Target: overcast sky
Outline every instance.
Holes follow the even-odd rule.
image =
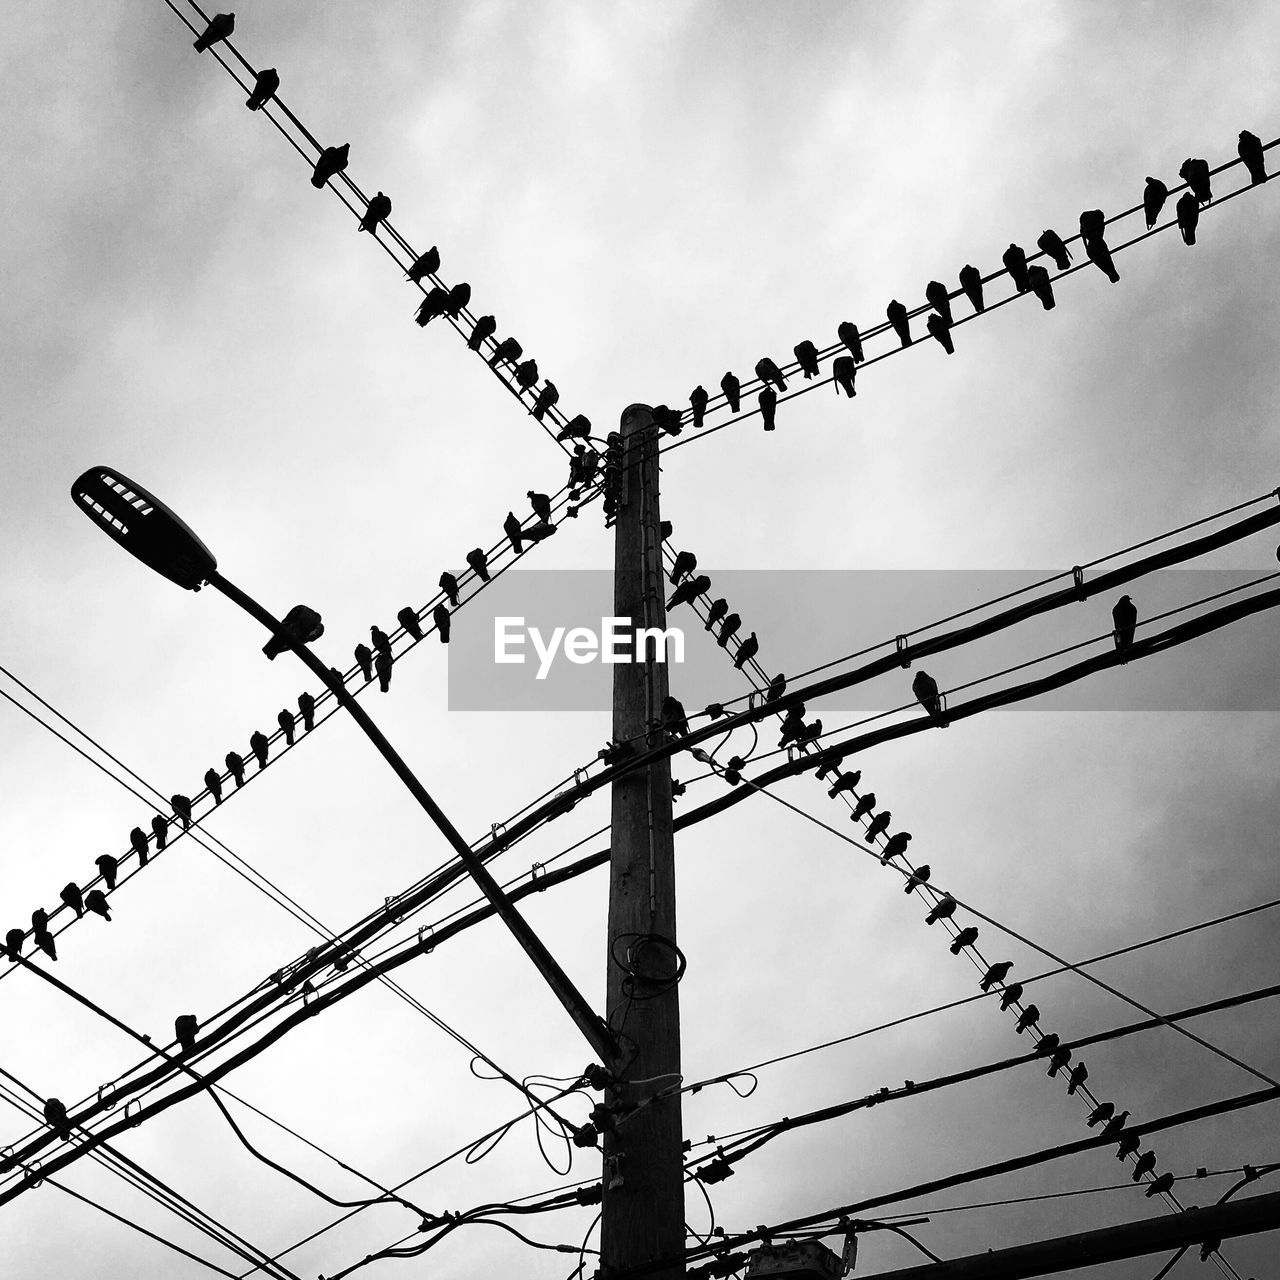
[[[1174,185],[1183,158],[1234,159],[1238,131],[1280,134],[1275,6],[1252,3],[587,3],[240,3],[234,41],[251,63],[280,69],[283,99],[324,143],[350,142],[354,181],[392,197],[394,225],[461,281],[603,434],[631,401],[676,402],[806,338],[827,346],[844,318],[868,328],[968,262],[994,272],[1006,245],[1137,203],[1147,173]],[[0,662],[164,792],[197,792],[202,774],[310,686],[294,660],[262,661],[258,628],[215,593],[185,594],[124,555],[72,508],[68,486],[90,464],[114,465],[166,499],[208,541],[225,573],[279,612],[305,600],[325,616],[324,659],[346,667],[352,646],[500,536],[504,514],[564,484],[563,459],[450,329],[411,323],[419,296],[282,140],[161,0],[8,4],[0,62],[7,233],[0,248],[6,357],[0,364]],[[1051,314],[1030,298],[956,330],[953,358],[931,341],[864,371],[852,404],[823,389],[780,408],[773,435],[754,417],[669,455],[661,507],[706,569],[1066,569],[1276,488],[1278,183],[1203,213],[1194,249],[1167,232],[1118,255],[1119,285],[1090,268],[1061,282]],[[1076,960],[1278,897],[1275,711],[997,713],[873,750],[857,763],[937,883],[1052,952]],[[844,842],[762,797],[677,837],[685,1079],[725,1072],[972,993],[977,982],[892,876]],[[469,1073],[469,1053],[382,988],[371,988],[285,1038],[234,1076],[230,1088],[372,1177],[396,1183],[521,1110],[517,1092]],[[782,1137],[711,1191],[719,1224],[740,1231],[1087,1135],[1079,1106],[1037,1065]],[[112,896],[114,921],[86,920],[60,938],[56,975],[158,1041],[186,1011],[205,1019],[312,944],[312,936],[188,839]],[[448,849],[363,740],[337,719],[211,820],[209,830],[336,929],[446,860]],[[432,641],[398,664],[390,695],[366,703],[464,833],[475,838],[592,758],[610,733],[607,714],[449,712],[446,651]],[[6,701],[0,704],[0,929],[23,925],[153,812]],[[985,1001],[762,1071],[749,1100],[719,1086],[685,1099],[686,1136],[701,1139],[1017,1052],[1011,1021]],[[513,1075],[575,1076],[590,1051],[504,932],[491,922],[398,972],[408,990]],[[338,1213],[246,1154],[208,1101],[197,1097],[118,1139],[119,1147],[260,1247],[277,1252]],[[0,1210],[0,1270],[36,1277],[198,1277],[206,1270],[46,1185]],[[0,983],[0,1067],[43,1095],[78,1101],[140,1058],[137,1044],[24,972]],[[1274,982],[1275,922],[1268,912],[1102,965],[1100,977],[1162,1012]],[[1143,1120],[1258,1087],[1257,1079],[1169,1031],[1088,1051],[1091,1086]],[[1134,1189],[933,1217],[919,1237],[943,1258],[1162,1212]],[[451,1162],[410,1189],[434,1213],[535,1193],[599,1174],[591,1152],[562,1177],[544,1165],[526,1123],[479,1163]],[[529,902],[526,914],[592,1001],[603,1003],[606,875],[598,871]],[[1185,1173],[1280,1159],[1274,1112],[1263,1107],[1158,1136],[1159,1168]],[[563,1277],[574,1261],[473,1226],[416,1262],[381,1262],[362,1274]],[[755,598],[739,607],[769,671],[883,640],[844,599],[800,629]],[[1269,613],[1152,662],[1248,702]],[[898,1206],[926,1210],[1128,1181],[1108,1150]],[[380,1206],[287,1256],[298,1275],[332,1274],[415,1229],[407,1209]],[[1133,1008],[1070,975],[1036,990],[1044,1026],[1065,1039],[1133,1020]],[[59,1179],[237,1273],[245,1268],[85,1159]],[[1280,1067],[1274,1012],[1267,1003],[1198,1021],[1194,1030],[1267,1074]],[[529,557],[530,569],[609,568],[613,540],[594,506]],[[602,794],[496,863],[513,877],[609,821]],[[341,1200],[365,1194],[359,1181],[252,1115],[251,1137]],[[914,1264],[909,1244],[884,1232],[864,1239],[859,1274]],[[525,1221],[534,1239],[581,1244],[593,1209]],[[1274,570],[1273,532],[1205,561],[1216,568]],[[1240,1276],[1268,1274],[1276,1240],[1262,1236],[1225,1247]],[[982,946],[1026,977],[1049,964],[984,924]],[[727,661],[709,685],[672,687],[691,709],[743,690]],[[828,822],[846,819],[801,777],[778,792]],[[1100,675],[1092,705],[1128,705],[1128,669]],[[1082,1272],[1100,1280],[1147,1280],[1156,1259]],[[1231,1182],[1180,1187],[1183,1203],[1210,1204]],[[1110,600],[1080,607],[1094,633],[1108,629]],[[0,1145],[33,1128],[4,1105]],[[461,612],[454,645],[489,643]],[[919,598],[892,632],[939,615]],[[706,1203],[690,1190],[688,1223],[705,1231]],[[886,682],[886,704],[909,697],[903,672]]]

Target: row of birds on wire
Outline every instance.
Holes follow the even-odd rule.
[[[925,314],[925,330],[949,355],[954,354],[952,301],[964,295],[976,315],[986,310],[985,284],[1007,273],[1018,294],[1035,294],[1046,311],[1056,306],[1051,273],[1016,243],[1011,243],[1001,257],[1005,269],[986,276],[969,263],[958,272],[959,290],[933,279],[925,288],[926,305],[911,311],[895,298],[886,307],[887,322],[904,349],[913,344],[911,317]],[[830,365],[836,394],[855,397],[856,366],[865,361],[863,338],[857,325],[845,320],[837,326],[838,344],[823,353],[807,338],[793,347],[795,363],[784,368],[766,355],[753,368],[760,390],[756,399],[765,432],[775,430],[778,393],[788,391],[787,378],[801,372],[806,382],[821,374],[820,362],[830,351],[843,350]],[[1213,200],[1210,166],[1205,159],[1187,157],[1178,173],[1188,188],[1175,203],[1176,221],[1185,244],[1195,245],[1200,209]],[[1115,284],[1120,278],[1104,234],[1107,221],[1102,209],[1081,212],[1078,231],[1086,256]],[[712,398],[701,384],[689,394],[689,410],[683,413],[663,405],[654,410],[655,422],[666,433],[678,436],[687,420],[696,429],[703,427]],[[1258,136],[1247,130],[1239,133],[1237,150],[1254,186],[1267,181],[1264,146]],[[1061,273],[1071,268],[1072,254],[1069,245],[1054,229],[1046,229],[1035,243]],[[1157,178],[1147,177],[1142,197],[1147,229],[1154,227],[1169,196],[1169,187]],[[734,415],[741,411],[744,384],[731,370],[719,381],[724,403]],[[886,331],[880,325],[865,337]]]
[[[245,756],[233,749],[224,756],[224,770],[211,766],[202,777],[206,788],[193,798],[177,792],[170,799],[171,813],[152,815],[149,832],[136,825],[129,833],[129,849],[119,857],[104,853],[95,859],[98,874],[89,888],[70,881],[58,894],[62,905],[51,912],[39,907],[32,913],[30,935],[35,947],[56,962],[56,941],[50,926],[52,917],[65,908],[79,921],[88,913],[112,920],[107,895],[114,890],[120,877],[122,860],[134,855],[140,868],[147,865],[153,852],[165,850],[175,828],[184,833],[221,803],[229,783],[238,789],[246,784],[250,765]],[[426,619],[443,644],[450,643],[453,610],[462,602],[461,592],[468,581],[490,582],[492,577],[491,553],[477,547],[464,556],[471,573],[443,571],[438,582],[444,598],[421,611],[405,605],[395,616],[411,645],[427,638]],[[297,713],[287,707],[277,712],[278,731],[269,736],[257,729],[249,737],[249,756],[259,772],[268,766],[272,744],[281,740],[292,748],[300,732],[310,732],[316,725],[317,697],[305,691],[298,696]],[[510,510],[503,525],[505,538],[515,556],[556,532],[551,496],[530,490],[528,494],[534,523],[526,525]],[[370,644],[355,645],[356,668],[366,685],[376,680],[382,693],[389,691],[395,656],[392,636],[376,624],[370,626]],[[18,960],[29,931],[14,927],[6,932],[4,951],[12,963]],[[274,636],[263,648],[264,655],[272,659],[289,647],[283,639]],[[304,615],[318,622],[318,615],[300,605],[284,621],[287,630],[294,615]],[[195,810],[207,794],[211,808],[197,818]],[[346,683],[349,677],[334,669],[334,677]]]
[[[959,906],[953,895],[932,885],[930,865],[913,866],[906,857],[913,834],[902,830],[890,831],[892,812],[880,808],[874,791],[860,791],[861,770],[843,771],[844,756],[824,756],[814,775],[827,783],[828,798],[844,797],[853,823],[865,823],[863,837],[886,867],[900,859],[908,895],[920,889],[931,901],[925,925],[952,920]],[[1081,1091],[1090,1075],[1084,1062],[1072,1062],[1072,1053],[1057,1034],[1042,1030],[1038,1006],[1025,1002],[1023,984],[1008,981],[1013,961],[986,962],[977,951],[978,927],[948,924],[953,936],[948,948],[954,956],[969,948],[985,970],[978,985],[983,993],[999,991],[1000,1009],[1012,1011],[1017,1035],[1030,1030],[1036,1041],[1036,1054],[1047,1060],[1049,1078],[1063,1076],[1069,1096]],[[668,575],[675,588],[667,607],[700,602],[707,608],[706,631],[712,631],[716,621],[725,619],[717,643],[725,649],[742,624],[738,614],[728,614],[725,600],[710,600],[710,577],[697,573],[697,554],[686,550],[675,553]],[[1116,1137],[1118,1159],[1136,1157],[1131,1179],[1136,1183],[1155,1171],[1155,1152],[1140,1152],[1137,1135],[1123,1133],[1129,1114],[1083,1090],[1093,1106],[1086,1123],[1108,1138]],[[802,753],[816,747],[822,732],[821,719],[806,724],[804,703],[797,703],[781,713],[780,747],[792,745]],[[762,685],[748,675],[767,705],[781,697],[787,687],[784,674],[769,678],[755,660],[759,647],[755,631],[739,644],[732,664],[740,670],[752,661]],[[1113,643],[1120,652],[1132,646],[1138,619],[1137,607],[1126,594],[1113,606]],[[945,723],[945,702],[935,681],[921,670],[913,678],[912,693],[931,718]],[[669,696],[660,707],[660,726],[677,737],[688,733],[688,716],[679,700]],[[747,760],[735,754],[724,766],[712,765],[729,785],[739,785]],[[1165,1172],[1152,1178],[1145,1193],[1150,1197],[1170,1190],[1174,1175]],[[725,713],[722,704],[710,704],[704,713],[714,720]],[[699,751],[695,756],[711,764],[711,756]]]
[[[570,418],[558,408],[559,392],[553,381],[541,380],[536,359],[526,356],[521,342],[511,335],[498,340],[495,315],[472,316],[468,310],[473,290],[467,281],[448,287],[438,277],[441,261],[438,247],[434,246],[413,258],[405,277],[426,292],[414,316],[420,328],[442,317],[471,326],[466,346],[486,359],[492,371],[511,388],[540,424],[549,416],[560,428],[557,441],[588,439],[592,424],[583,414]],[[319,148],[310,183],[319,190],[349,168],[350,143]],[[386,224],[389,232],[408,252],[412,252],[388,224],[393,202],[380,190],[366,201],[357,229],[377,236],[379,227]],[[246,104],[250,110],[260,110],[277,97],[281,78],[274,67],[256,72],[255,83]],[[229,39],[235,29],[235,15],[231,13],[215,15],[193,45],[199,53]]]

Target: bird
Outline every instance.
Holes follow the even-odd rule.
[[[860,334],[857,326],[851,322],[845,321],[839,324],[837,328],[837,335],[841,342],[847,347],[855,362],[861,362],[865,359]]]
[[[36,924],[36,913],[33,913],[33,940],[38,949],[42,951],[52,960],[56,962],[57,958],[55,940],[47,925],[47,921],[43,924]],[[37,913],[43,917],[43,912]]]
[[[682,430],[681,413],[665,404],[661,404],[652,408],[652,418],[655,426],[662,432],[675,436],[680,434]]]
[[[704,629],[710,633],[713,629],[714,625],[728,613],[728,602],[723,598],[718,598],[710,604]]]
[[[775,385],[779,391],[786,391],[786,383],[780,368],[771,358],[766,356],[757,361],[754,370],[757,377],[762,383]]]
[[[950,332],[950,326],[943,316],[937,313],[930,313],[926,320],[926,329],[940,344],[948,355],[954,354],[954,347]]]
[[[1130,1113],[1126,1110],[1117,1114],[1113,1114],[1107,1119],[1100,1132],[1101,1137],[1106,1138],[1117,1135],[1124,1127]]]
[[[1247,130],[1241,130],[1238,139],[1238,154],[1248,170],[1252,185],[1257,185],[1266,181],[1265,156],[1262,142],[1258,136]]]
[[[268,760],[268,740],[264,734],[255,730],[250,739],[250,747],[258,763],[260,769],[266,767]]]
[[[437,604],[433,610],[433,620],[442,644],[449,644],[451,621],[451,613],[443,602],[442,602]]]
[[[678,585],[665,606],[668,610],[684,603],[691,603],[711,586],[711,581],[708,575],[698,575],[686,579]]]
[[[118,867],[118,861],[113,855],[103,854],[95,859],[95,863],[109,891],[114,889],[117,883]]]
[[[1111,1102],[1105,1102],[1098,1105],[1087,1119],[1087,1126],[1091,1128],[1110,1119],[1115,1111],[1115,1104]]]
[[[908,878],[904,886],[904,892],[910,894],[917,888],[929,881],[932,868],[927,864],[922,864],[915,869]]]
[[[203,52],[216,43],[227,40],[234,31],[235,15],[231,13],[217,14],[209,21],[205,29],[192,45],[197,52]]]
[[[907,846],[912,838],[910,833],[899,831],[888,838],[882,851],[880,860],[882,865],[887,865],[890,860],[897,856],[905,855]]]
[[[683,550],[676,554],[669,573],[669,581],[673,584],[677,582],[683,577],[693,572],[697,566],[697,558],[694,552]]]
[[[557,441],[562,441],[570,439],[578,439],[585,440],[589,438],[591,429],[591,422],[585,415],[579,414],[569,421],[556,436]]]
[[[459,600],[459,585],[455,576],[446,571],[441,574],[439,581],[440,588],[444,591],[449,602],[452,606],[457,607]]]
[[[178,1016],[175,1020],[175,1038],[184,1053],[190,1053],[194,1050],[199,1023],[197,1018],[189,1013]]]
[[[62,902],[73,910],[77,919],[82,918],[84,909],[82,893],[78,885],[74,882],[69,882],[60,892],[60,898]]]
[[[369,201],[364,214],[361,218],[358,227],[358,231],[376,233],[377,225],[388,217],[392,209],[391,199],[379,190]]]
[[[466,282],[462,282],[449,289],[445,310],[448,315],[456,319],[469,304],[472,292],[470,284]]]
[[[935,719],[940,719],[942,714],[942,707],[938,684],[921,668],[916,674],[912,683],[912,691],[914,695],[930,716]]]
[[[552,505],[550,497],[546,494],[530,490],[526,495],[530,502],[531,508],[540,521],[549,522],[552,517]]]
[[[253,90],[246,101],[246,105],[250,111],[256,111],[262,108],[277,92],[280,84],[280,77],[275,68],[267,68],[257,73]]]
[[[190,829],[192,817],[192,802],[189,797],[179,793],[171,796],[171,805],[182,826],[182,830],[186,831]]]
[[[496,330],[496,318],[492,315],[485,315],[478,318],[467,341],[468,349],[479,351],[484,340],[490,339]]]
[[[966,264],[959,272],[959,282],[966,296],[977,314],[983,312],[985,308],[982,277],[980,271],[971,264]]]
[[[101,916],[110,923],[111,920],[110,910],[105,896],[100,889],[91,889],[85,896],[85,905],[86,909]]]
[[[1071,1057],[1071,1049],[1059,1047],[1051,1054],[1047,1076],[1051,1078],[1055,1077],[1059,1071],[1066,1067]]]
[[[723,648],[727,647],[728,640],[737,632],[741,624],[740,614],[730,613],[723,622],[717,642],[719,646]]]
[[[448,303],[448,291],[441,286],[433,286],[427,293],[415,314],[415,323],[420,327],[424,327],[432,320],[445,314]]]
[[[841,773],[828,790],[828,798],[833,798],[842,792],[854,790],[861,780],[861,770],[856,770],[849,773]]]
[[[1088,1078],[1088,1070],[1084,1063],[1078,1063],[1072,1070],[1068,1080],[1068,1095],[1074,1095]]]
[[[345,170],[349,161],[349,142],[340,145],[323,148],[316,163],[310,183],[317,189],[322,189],[328,180]]]
[[[1132,645],[1137,622],[1137,610],[1129,595],[1120,598],[1113,608],[1112,613],[1114,628],[1113,637],[1116,650],[1127,649]]]
[[[1002,256],[1002,260],[1006,269],[1010,275],[1019,294],[1027,292],[1029,287],[1027,279],[1027,261],[1025,251],[1015,243],[1011,243]]]
[[[215,804],[220,804],[222,800],[222,778],[216,769],[210,768],[205,772],[203,780]]]
[[[1033,1004],[1028,1004],[1019,1017],[1015,1026],[1015,1033],[1020,1034],[1025,1030],[1035,1025],[1039,1019],[1039,1011],[1037,1006]]]
[[[872,844],[878,837],[886,832],[891,820],[891,812],[887,810],[882,810],[870,822],[865,833],[865,839]]]
[[[826,752],[814,762],[819,766],[815,771],[815,776],[819,779],[825,778],[829,773],[837,779],[841,777],[840,769],[847,753],[842,752],[834,753]],[[773,701],[769,697],[765,701]]]
[[[305,644],[320,638],[325,633],[320,614],[307,606],[299,604],[291,608],[280,622],[280,628],[263,647],[262,652],[270,660],[292,647],[291,642]]]
[[[950,295],[945,285],[937,280],[933,280],[926,285],[924,290],[925,298],[949,326],[954,322],[950,304]]]
[[[5,951],[10,961],[16,963],[20,958],[22,945],[25,939],[25,931],[19,928],[7,930],[5,937]]]
[[[668,696],[663,699],[660,708],[660,718],[662,726],[670,733],[682,736],[689,732],[687,717],[685,710],[681,702],[673,696]]]
[[[1122,1134],[1119,1141],[1117,1151],[1117,1159],[1123,1162],[1128,1156],[1137,1152],[1140,1145],[1140,1136],[1131,1132]]]
[[[740,380],[729,370],[721,380],[720,386],[733,413],[739,412],[740,406]]]
[[[497,344],[489,359],[490,367],[495,368],[501,363],[508,363],[514,366],[523,353],[523,348],[519,341],[510,335]]]
[[[1006,986],[1001,995],[1000,1004],[1002,1011],[1007,1009],[1013,1004],[1021,1000],[1024,991],[1023,984],[1015,982]]]
[[[740,643],[737,654],[734,659],[733,666],[741,671],[746,662],[754,658],[759,649],[759,641],[754,631]]]
[[[292,713],[287,709],[282,709],[277,716],[277,722],[284,734],[287,745],[293,746],[295,738],[296,721]]]
[[[303,692],[298,699],[299,707],[303,718],[305,730],[309,731],[315,728],[314,716],[315,706],[315,698],[308,692]]]
[[[520,363],[515,370],[516,381],[522,392],[530,389],[538,382],[539,374],[536,359],[531,358]]]
[[[136,827],[131,830],[130,837],[131,847],[138,856],[140,865],[147,865],[149,851],[147,838],[140,827]]]
[[[1028,267],[1027,276],[1030,289],[1041,302],[1044,309],[1049,311],[1055,307],[1055,301],[1051,278],[1047,270],[1039,264],[1033,264]]]
[[[833,384],[838,395],[842,390],[847,397],[852,398],[856,395],[855,385],[856,363],[854,358],[850,355],[841,355],[833,361],[832,366]]]
[[[1184,243],[1190,246],[1196,244],[1196,229],[1198,222],[1199,206],[1193,193],[1189,191],[1183,194],[1177,202],[1176,209],[1177,221]]]
[[[939,920],[945,919],[954,914],[957,904],[954,898],[949,894],[944,893],[936,902],[926,918],[925,923],[930,925]]]
[[[382,693],[388,692],[391,678],[393,661],[390,653],[379,650],[375,657],[375,667],[379,683],[379,688]]]
[[[55,1097],[50,1097],[43,1104],[43,1115],[49,1127],[53,1129],[57,1136],[64,1141],[69,1141],[71,1137],[71,1130],[66,1105]]]
[[[802,730],[804,725],[805,707],[803,703],[798,703],[787,709],[780,726],[781,732],[779,743],[780,747],[797,737]]]
[[[991,965],[987,970],[980,982],[980,989],[984,992],[989,992],[994,984],[1003,982],[1013,966],[1013,961],[1002,961]]]
[[[1132,1175],[1132,1181],[1137,1183],[1148,1173],[1153,1172],[1156,1160],[1154,1151],[1148,1151],[1141,1154],[1136,1162]]]
[[[778,700],[786,690],[787,681],[784,674],[780,673],[770,680],[765,693],[765,704],[771,703]],[[823,772],[819,771],[818,777],[823,777]]]
[[[245,763],[243,759],[238,753],[231,751],[225,757],[225,763],[236,783],[237,787],[244,785],[245,777]]]
[[[1060,1038],[1055,1032],[1042,1036],[1036,1046],[1035,1055],[1041,1057],[1048,1057],[1058,1050],[1060,1043]]]
[[[1067,246],[1060,236],[1053,229],[1046,229],[1037,240],[1037,245],[1040,249],[1051,257],[1059,270],[1066,270],[1072,260],[1072,256]]]
[[[886,314],[888,319],[898,336],[902,347],[910,346],[912,341],[910,332],[909,315],[906,307],[895,298],[887,305]]]
[[[397,612],[397,620],[405,632],[415,641],[424,639],[424,633],[417,613],[411,606],[406,606]]]
[[[433,246],[416,258],[407,271],[406,279],[418,284],[425,277],[434,275],[439,269],[441,262],[440,255],[437,247]]]
[[[151,826],[156,840],[157,850],[162,850],[167,846],[168,830],[168,821],[161,815],[154,815],[151,821]]]
[[[1175,1180],[1172,1172],[1165,1172],[1154,1179],[1147,1188],[1145,1194],[1147,1198],[1166,1193],[1172,1189]]]
[[[1148,176],[1145,181],[1143,197],[1143,205],[1147,229],[1152,228],[1157,221],[1162,208],[1168,196],[1168,188],[1163,182],[1156,178]]]
[[[1086,246],[1090,241],[1104,237],[1106,226],[1106,215],[1101,209],[1083,210],[1079,216],[1079,225],[1081,237]]]
[[[758,394],[758,402],[762,418],[764,431],[771,431],[775,429],[775,415],[777,400],[777,394],[772,387],[767,386]]]
[[[1102,270],[1112,284],[1118,283],[1120,278],[1119,274],[1115,267],[1109,246],[1101,236],[1096,236],[1086,241],[1086,252],[1089,259]]]
[[[970,926],[961,930],[953,940],[949,947],[951,954],[958,955],[960,951],[966,947],[973,945],[979,935],[976,927]]]
[[[702,428],[709,397],[704,387],[700,384],[692,390],[689,397],[693,418],[693,425],[695,429]]]
[[[1179,174],[1189,186],[1192,193],[1200,204],[1206,204],[1212,201],[1211,180],[1209,165],[1205,159],[1188,157],[1179,169]]]
[[[466,561],[482,582],[490,581],[487,558],[482,549],[478,547],[467,553]]]
[[[866,792],[857,802],[850,815],[852,821],[857,821],[873,812],[876,804],[876,797],[874,792]]]
[[[795,345],[793,351],[807,381],[819,373],[818,352],[813,342],[807,339]]]
[[[795,740],[798,745],[816,741],[822,734],[823,724],[821,719],[817,719],[810,724],[801,726]]]
[[[367,646],[362,643],[356,645],[353,652],[359,668],[366,683],[370,682],[373,678],[373,651]]]
[[[522,554],[523,548],[521,525],[514,513],[509,511],[503,525],[504,531],[509,540],[516,555]]]

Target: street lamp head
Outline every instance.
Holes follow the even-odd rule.
[[[72,486],[71,493],[76,506],[99,527],[134,556],[163,576],[185,589],[196,591],[216,572],[217,560],[186,523],[150,492],[115,469],[98,466],[85,471]]]

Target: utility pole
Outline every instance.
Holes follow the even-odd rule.
[[[603,1104],[622,1115],[652,1095],[678,1084],[680,1065],[678,983],[684,962],[676,947],[674,850],[670,758],[613,782],[606,1001],[608,1023],[620,1043],[619,1057],[607,1065],[615,1078]],[[679,1257],[684,1249],[681,1095],[674,1091],[612,1127],[603,1124],[604,1155],[600,1277],[663,1257]],[[616,526],[614,615],[632,620],[632,636],[638,628],[665,629],[664,581],[658,495],[657,429],[648,406],[632,405],[622,414],[620,440],[613,442]],[[652,642],[640,653],[633,644],[634,661],[615,665],[613,693],[613,741],[638,750],[663,738],[664,730],[654,728],[669,687],[665,661],[655,661]],[[655,1280],[673,1280],[686,1274],[682,1262],[654,1273]]]

